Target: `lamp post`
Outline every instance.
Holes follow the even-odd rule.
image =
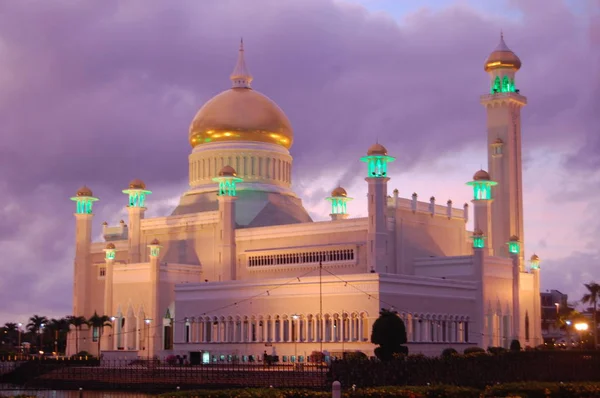
[[[294,363],[298,363],[297,350],[298,332],[299,332],[298,323],[299,315],[295,314],[291,316],[293,320],[292,337],[294,341],[294,353],[295,351],[294,358]]]
[[[575,329],[579,332],[580,342],[580,347],[582,343],[583,332],[587,331],[589,327],[589,326],[587,323],[583,322],[579,322],[574,325]]]
[[[22,354],[21,343],[21,331],[22,323],[19,322],[17,325],[18,337],[18,348],[19,356],[23,355]]]
[[[40,353],[43,353],[43,332],[45,325],[46,324],[42,323],[40,325],[40,334],[39,338],[40,342],[40,346],[38,351],[40,351]]]
[[[146,327],[146,337],[147,343],[146,347],[147,353],[147,358],[149,361],[150,357],[150,353],[149,340],[150,342],[149,335],[149,326],[152,320],[149,318],[144,319],[144,320]]]

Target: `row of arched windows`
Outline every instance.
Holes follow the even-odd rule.
[[[515,92],[517,91],[515,87],[514,79],[510,79],[508,76],[504,76],[501,80],[498,75],[494,80],[493,84],[490,91],[491,94],[499,93],[504,92]]]
[[[201,159],[195,161],[190,164],[190,175],[192,181],[205,180],[215,177],[224,166],[229,165],[235,169],[239,177],[244,178],[266,178],[287,183],[291,183],[291,163],[287,161],[275,158],[265,157],[243,156],[230,156],[226,157],[220,157]]]
[[[262,255],[254,255],[248,257],[248,267],[281,265],[296,264],[318,264],[319,262],[326,263],[336,262],[353,261],[355,260],[355,249],[341,249],[337,250],[330,250],[282,254]]]

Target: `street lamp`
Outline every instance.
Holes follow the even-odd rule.
[[[293,323],[292,327],[293,325],[292,331],[293,331],[292,335],[294,342],[294,352],[295,350],[294,359],[294,363],[298,363],[297,350],[297,346],[299,327],[298,323],[299,315],[295,314],[293,316],[292,314]]]
[[[22,323],[19,322],[17,325],[18,335],[18,351],[20,356],[22,354],[21,345],[21,331]]]
[[[146,327],[146,335],[147,343],[146,347],[147,353],[147,357],[148,361],[150,359],[149,334],[149,326],[152,320],[153,319],[147,318],[143,320],[145,321]]]
[[[589,326],[587,323],[583,322],[579,322],[574,325],[575,329],[579,332],[580,338],[580,345],[581,345],[583,338],[583,332],[587,331],[589,327]]]

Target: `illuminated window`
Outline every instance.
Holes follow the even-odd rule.
[[[92,332],[92,338],[93,342],[97,342],[99,339],[99,328],[97,327],[93,327]]]
[[[500,78],[497,76],[494,80],[494,82],[491,89],[491,94],[493,94],[501,92],[501,85]]]

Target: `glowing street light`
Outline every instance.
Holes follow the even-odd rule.
[[[147,353],[147,358],[149,361],[150,357],[149,336],[149,326],[152,320],[153,319],[147,318],[143,320],[145,321],[146,327],[146,335],[147,343],[146,347]]]
[[[583,341],[583,332],[587,331],[589,329],[589,325],[587,323],[583,322],[579,322],[575,324],[574,327],[579,333],[580,337],[580,346]]]

